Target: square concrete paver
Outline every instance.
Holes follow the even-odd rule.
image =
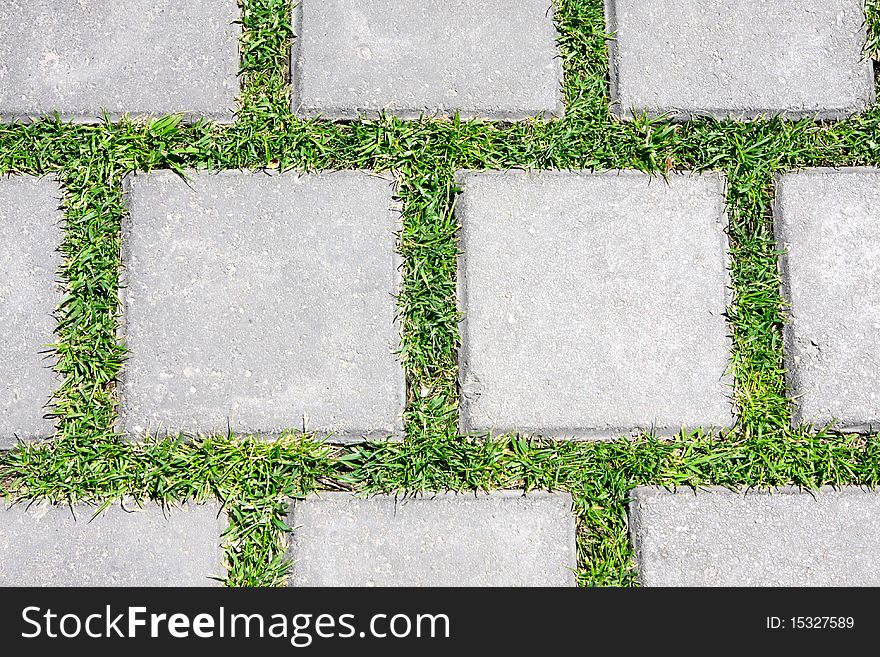
[[[789,306],[789,317],[785,326],[785,343],[787,379],[795,404],[794,423],[822,426],[832,422],[839,428],[858,430],[880,430],[880,230],[880,170],[871,168],[838,170],[814,169],[783,175],[778,179],[775,211],[776,231],[782,258],[783,291]]]
[[[772,492],[751,491],[744,493],[718,488],[696,491],[684,489],[673,492],[657,488],[640,488],[633,491],[630,509],[630,530],[634,543],[641,585],[653,586],[880,586],[880,491],[855,488],[825,489],[818,493],[791,489],[778,489]]]
[[[356,119],[360,115],[375,116],[382,110],[407,118],[429,115],[449,115],[457,111],[464,117],[479,117],[504,120],[563,114],[561,61],[557,52],[551,0],[347,0],[300,0],[295,11],[295,37],[293,53],[293,110],[301,114],[336,119]]]
[[[190,504],[168,509],[152,503],[140,507],[133,502],[115,503],[93,519],[97,507],[84,504],[54,506],[47,502],[20,503],[6,507],[0,502],[0,586],[217,586],[217,580],[225,576],[224,553],[221,544],[227,522],[219,504]]]
[[[123,336],[130,353],[121,378],[121,419],[125,433],[168,432],[226,433],[228,425],[233,431],[273,436],[286,429],[303,429],[342,440],[401,434],[405,392],[404,374],[395,353],[399,340],[395,299],[400,277],[396,244],[399,221],[390,180],[359,172],[272,175],[240,171],[188,172],[188,183],[168,170],[129,176],[126,193],[131,212],[123,229]]]
[[[460,362],[463,430],[469,432],[522,432],[562,438],[611,438],[647,429],[666,436],[685,428],[729,426],[733,420],[728,365],[731,338],[725,316],[728,300],[724,183],[721,175],[672,175],[667,180],[635,172],[588,173],[547,171],[459,174],[463,190],[456,204],[460,233],[459,297],[463,316]]]
[[[364,499],[347,493],[323,493],[294,503],[288,523],[293,528],[289,556],[294,562],[291,578],[292,586],[574,586],[576,565],[575,522],[569,493],[529,493],[500,491],[486,495],[444,493],[403,498],[381,495]]]
[[[114,121],[124,114],[142,117],[184,112],[190,119],[203,116],[221,122],[231,122],[238,93],[240,10],[236,0],[6,0],[0,22],[0,119],[38,117],[58,111],[65,120],[98,121],[105,110]]]
[[[864,0],[677,0],[673,2],[651,2],[643,0],[606,0],[608,31],[614,34],[610,47],[613,111],[625,119],[646,112],[650,115],[668,114],[680,120],[705,115],[723,118],[752,118],[760,114],[783,114],[791,118],[816,115],[823,119],[839,119],[863,110],[874,101],[873,63],[865,54],[866,37]]]
[[[12,448],[18,441],[49,437],[53,432],[54,422],[46,417],[50,401],[60,380],[53,370],[56,359],[49,345],[55,342],[55,311],[62,298],[59,270],[63,259],[58,250],[63,240],[63,213],[61,209],[62,188],[54,179],[25,176],[0,177],[0,372],[0,449]]]

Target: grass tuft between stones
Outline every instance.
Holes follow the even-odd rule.
[[[641,118],[624,124],[610,118],[603,0],[556,0],[567,107],[565,119],[511,124],[453,120],[402,121],[391,117],[340,124],[295,118],[289,107],[290,14],[288,0],[242,0],[242,105],[234,126],[184,125],[177,116],[147,123],[64,124],[56,118],[0,126],[0,173],[54,174],[65,184],[64,301],[60,307],[56,349],[62,382],[53,409],[59,421],[56,439],[0,454],[0,490],[11,496],[107,500],[128,495],[165,501],[217,497],[229,508],[230,528],[226,537],[229,586],[275,586],[284,581],[285,500],[319,489],[348,489],[369,492],[514,488],[566,489],[573,493],[579,522],[579,582],[583,585],[633,585],[635,580],[626,528],[627,495],[636,484],[734,486],[880,484],[880,439],[790,428],[790,411],[784,386],[781,329],[785,314],[780,294],[770,212],[775,173],[805,166],[880,165],[880,108],[835,124],[767,119],[744,124],[707,120],[675,125]],[[122,177],[131,170],[193,169],[262,168],[309,171],[358,168],[396,173],[405,215],[400,247],[406,268],[399,303],[403,332],[401,357],[409,384],[405,442],[332,447],[292,433],[271,444],[233,435],[132,445],[119,440],[112,429],[116,418],[114,383],[126,355],[116,336]],[[454,172],[458,169],[552,168],[631,168],[663,175],[680,170],[719,170],[727,176],[734,303],[730,310],[738,423],[727,437],[693,434],[662,442],[651,437],[598,443],[564,443],[509,436],[484,441],[457,437],[456,353],[458,332],[455,285],[457,255]],[[880,50],[880,4],[868,0],[871,54]]]

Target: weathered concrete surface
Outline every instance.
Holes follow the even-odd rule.
[[[189,183],[167,170],[127,178],[129,211],[123,233],[123,336],[130,352],[120,382],[122,431],[137,436],[149,432],[226,433],[228,425],[233,431],[273,436],[287,429],[305,429],[340,440],[401,435],[405,395],[404,373],[395,353],[399,340],[395,301],[400,275],[396,245],[400,214],[394,207],[392,181],[360,172],[271,175],[239,171],[189,172]]]
[[[164,508],[152,502],[141,507],[131,501],[113,504],[93,519],[97,507],[84,504],[54,506],[47,502],[22,502],[8,507],[0,502],[0,586],[217,586],[217,579],[225,577],[224,554],[221,545],[227,522],[219,504],[189,504],[174,508]]]
[[[728,300],[724,191],[724,180],[718,175],[671,175],[668,180],[635,172],[586,173],[549,171],[541,172],[461,173],[462,192],[455,209],[461,225],[460,302],[464,317],[460,357],[463,430],[496,433],[514,431],[557,437],[609,438],[644,430],[671,435],[684,428],[729,426],[733,421],[728,369],[730,338],[725,316]]]
[[[783,256],[780,260],[784,294],[790,308],[785,328],[786,365],[788,384],[795,403],[794,423],[822,426],[834,422],[837,428],[868,431],[880,429],[880,352],[877,347],[880,340],[880,170],[868,168],[842,170],[814,169],[784,175],[778,179],[775,215],[778,244]]]
[[[392,496],[357,497],[347,493],[324,493],[294,503],[289,521],[293,530],[289,555],[294,561],[291,582],[293,586],[574,586],[573,570],[576,566],[575,527],[571,497],[567,494],[500,492],[479,495],[446,493],[396,499]]]
[[[476,3],[471,0],[300,0],[295,11],[295,37],[293,55],[293,110],[307,116],[321,115],[332,119],[356,119],[360,115],[374,116],[383,110],[409,119],[424,115],[450,115],[458,110],[464,118],[478,117],[503,120],[563,114],[562,67],[556,46],[557,37],[550,0],[482,0]]]
[[[771,493],[754,491],[743,493],[717,488],[706,490],[681,489],[674,493],[658,488],[638,488],[633,491],[630,509],[630,531],[634,542],[641,584],[649,586],[880,586],[880,491],[846,487],[836,492],[827,488],[818,493],[780,488]]]
[[[0,177],[0,372],[0,449],[9,449],[19,441],[48,437],[53,433],[54,421],[46,417],[49,403],[61,378],[52,371],[56,358],[48,346],[56,342],[54,314],[62,298],[59,271],[63,259],[58,251],[63,239],[63,213],[61,209],[62,189],[55,179],[26,176]]]
[[[0,119],[37,117],[58,111],[65,120],[95,122],[106,112],[115,120],[126,114],[139,117],[183,113],[190,119],[203,116],[221,122],[231,122],[238,94],[240,11],[236,0],[27,0],[8,0],[3,3],[3,18],[0,22]]]
[[[677,0],[673,2],[647,2],[643,0],[606,0],[607,30],[615,35],[610,47],[613,112],[626,119],[646,111],[650,115],[668,114],[680,120],[703,115],[725,118],[753,118],[761,114],[783,114],[792,118],[817,115],[821,119],[839,119],[861,111],[874,101],[874,75],[871,60],[865,56],[866,32],[863,0],[802,0],[794,3],[775,0]]]

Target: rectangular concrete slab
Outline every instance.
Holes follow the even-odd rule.
[[[629,512],[630,530],[635,549],[641,585],[651,586],[880,586],[880,491],[856,488],[826,489],[816,492],[785,488],[767,492],[749,491],[745,493],[718,488],[703,490],[681,489],[675,492],[647,487],[634,489]]]
[[[296,5],[293,59],[293,108],[298,114],[336,119],[355,119],[362,115],[372,117],[383,111],[407,118],[425,115],[449,115],[459,111],[462,116],[509,120],[540,116],[562,116],[562,63],[557,52],[552,0],[358,0],[300,0]]]
[[[59,251],[63,238],[62,189],[55,179],[26,176],[0,177],[0,372],[0,449],[9,449],[19,441],[50,437],[54,429],[54,421],[48,418],[50,401],[60,380],[53,370],[56,359],[50,347],[56,340],[54,333],[56,326],[55,311],[62,298],[59,270],[63,261]]]
[[[303,429],[340,440],[401,435],[405,392],[404,372],[395,354],[399,341],[395,300],[400,278],[396,241],[400,222],[390,179],[354,171],[310,175],[257,173],[231,170],[220,173],[189,171],[187,182],[169,170],[133,175],[125,180],[130,211],[123,229],[123,336],[129,351],[120,383],[122,432],[136,436],[148,432],[226,433],[228,427],[237,432],[272,436],[288,429]]]
[[[173,508],[164,508],[152,502],[141,506],[129,500],[115,503],[94,518],[97,507],[82,503],[73,507],[42,502],[20,502],[10,506],[0,504],[0,586],[111,586],[116,587],[213,586],[226,574],[221,538],[228,522],[219,504],[187,504]]]
[[[673,2],[647,2],[643,0],[606,0],[607,30],[614,35],[609,43],[611,72],[612,112],[628,120],[635,114],[666,115],[682,121],[696,116],[742,119],[779,114],[792,118],[817,116],[821,119],[839,119],[866,109],[875,99],[873,65],[864,52],[866,41],[864,0],[800,0],[796,2],[767,0],[677,0]]]
[[[532,172],[462,172],[459,177],[463,191],[455,205],[460,231],[459,296],[463,318],[459,359],[462,402],[461,428],[466,432],[519,432],[562,438],[611,438],[641,430],[673,435],[681,429],[723,427],[733,422],[728,364],[731,338],[725,317],[728,301],[724,182],[720,175],[672,175],[665,179],[631,171],[602,173],[544,171]]]
[[[294,561],[290,582],[292,586],[571,586],[575,584],[576,551],[575,524],[570,494],[560,493],[498,491],[490,494],[439,493],[410,497],[378,496],[363,498],[347,493],[322,493],[294,503],[288,521],[293,530],[288,556]]]
[[[3,3],[3,18],[0,22],[0,118],[5,121],[60,113],[64,120],[91,122],[100,120],[105,110],[114,121],[126,114],[139,117],[185,113],[189,119],[204,117],[222,122],[232,122],[238,90],[240,10],[236,0],[22,0],[8,0]]]
[[[880,430],[880,280],[880,170],[871,168],[840,169],[811,169],[778,177],[774,211],[784,295],[788,305],[788,317],[785,326],[785,360],[788,386],[795,404],[794,424],[812,424],[818,427],[833,423],[836,428],[861,431]]]

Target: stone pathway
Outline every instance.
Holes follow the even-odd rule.
[[[502,433],[517,430],[555,437],[614,437],[644,429],[670,435],[686,427],[723,427],[733,424],[728,371],[730,344],[725,313],[728,305],[726,220],[723,179],[717,175],[671,176],[668,180],[630,171],[595,174],[550,172],[466,173],[461,178],[463,190],[456,207],[462,225],[459,300],[464,317],[460,363],[462,383],[462,428],[467,431]]]
[[[57,112],[66,120],[92,122],[100,119],[105,111],[115,121],[125,114],[138,116],[184,113],[191,118],[202,116],[221,122],[231,122],[239,90],[238,73],[239,66],[240,12],[237,0],[90,0],[83,2],[48,0],[15,0],[5,4],[0,29],[0,116],[27,118]]]
[[[53,421],[45,416],[57,382],[52,370],[53,358],[49,347],[55,340],[55,320],[53,316],[62,296],[57,273],[61,263],[61,256],[58,251],[63,239],[62,226],[63,214],[60,208],[61,188],[54,179],[25,176],[12,176],[0,180],[0,346],[0,369],[3,373],[0,383],[0,448],[9,449],[15,446],[17,439],[26,440],[50,437],[53,431]]]
[[[132,502],[115,503],[95,517],[96,507],[86,504],[54,506],[46,502],[22,503],[9,507],[0,507],[0,586],[205,586],[216,585],[225,574],[224,556],[221,544],[227,522],[219,504],[190,504],[168,510],[152,503],[141,507]]]
[[[823,426],[835,420],[841,428],[875,432],[880,426],[880,387],[877,382],[877,373],[880,369],[880,353],[877,348],[880,329],[880,170],[869,168],[837,170],[813,169],[784,175],[778,180],[775,219],[780,251],[784,252],[781,269],[790,310],[790,320],[786,325],[786,363],[796,407],[794,423]]]
[[[655,3],[642,0],[605,0],[609,30],[617,35],[611,43],[611,75],[614,112],[625,118],[644,113],[651,115],[667,114],[682,119],[703,115],[749,119],[765,113],[783,113],[792,118],[818,116],[825,119],[840,119],[865,109],[874,99],[874,76],[872,62],[862,54],[866,40],[864,0],[808,0],[804,2],[775,2],[771,0],[679,0],[674,3]]]
[[[404,373],[395,355],[399,339],[395,300],[400,278],[395,247],[399,221],[388,179],[354,171],[303,176],[293,173],[272,176],[241,171],[189,172],[187,181],[169,171],[132,175],[127,182],[130,212],[123,236],[123,331],[129,354],[120,386],[122,431],[134,437],[157,432],[223,433],[227,430],[273,436],[293,426],[342,440],[401,434],[405,390]]]
[[[880,551],[880,491],[852,488],[811,493],[788,489],[775,490],[772,494],[750,491],[745,494],[725,489],[682,490],[675,493],[655,488],[637,488],[632,494],[630,520],[642,585],[656,586],[880,586],[880,574],[877,569]]]
[[[294,111],[327,118],[354,119],[363,114],[374,116],[382,110],[413,119],[424,113],[446,115],[459,111],[464,117],[485,117],[495,119],[522,119],[537,115],[560,116],[564,110],[561,92],[562,70],[556,47],[557,34],[548,0],[480,0],[427,0],[401,3],[396,0],[301,0],[296,11],[296,39],[293,58]]]
[[[344,493],[325,493],[294,503],[288,524],[294,529],[288,554],[294,563],[290,582],[295,586],[574,586],[576,561],[575,528],[571,497],[567,494],[496,492],[489,494],[435,494],[413,497],[375,496],[365,499]]]
[[[128,352],[118,383],[119,434],[136,441],[150,435],[243,433],[271,439],[292,428],[335,442],[403,438],[409,390],[400,357],[401,215],[397,172],[375,175],[366,171],[268,173],[239,170],[157,170],[125,177],[120,336]],[[632,170],[610,171],[459,171],[455,216],[461,225],[457,301],[462,317],[459,359],[461,431],[481,437],[514,431],[554,439],[619,439],[644,432],[665,436],[698,429],[722,434],[736,424],[731,371],[730,287],[725,179],[719,172],[673,172],[665,178]],[[508,120],[561,118],[563,70],[550,0],[489,1],[302,0],[295,12],[290,104],[297,115],[350,121],[387,112],[409,120],[422,115]],[[874,102],[873,68],[863,52],[866,36],[862,0],[812,0],[803,3],[609,0],[612,111],[627,120],[645,113],[681,121],[705,115],[747,120],[763,113],[839,120]],[[240,9],[236,0],[12,1],[0,22],[0,117],[5,121],[53,114],[80,122],[173,114],[232,123],[239,92]],[[407,498],[324,493],[291,505],[291,585],[573,585],[577,563],[575,518],[570,494],[502,492],[479,495],[442,493]],[[880,333],[880,171],[864,169],[791,171],[777,179],[775,219],[790,318],[785,327],[785,365],[796,411],[793,423],[872,431],[880,425],[877,338]],[[880,584],[880,503],[876,491],[739,493],[636,489],[629,517],[643,585],[717,585]],[[165,510],[152,504],[134,513],[115,504],[90,523],[93,507],[51,507],[41,502],[0,509],[0,584],[73,585],[204,585],[224,576],[224,516],[218,503]],[[12,174],[0,184],[0,448],[52,436],[54,314],[61,299],[62,186],[53,179]]]

